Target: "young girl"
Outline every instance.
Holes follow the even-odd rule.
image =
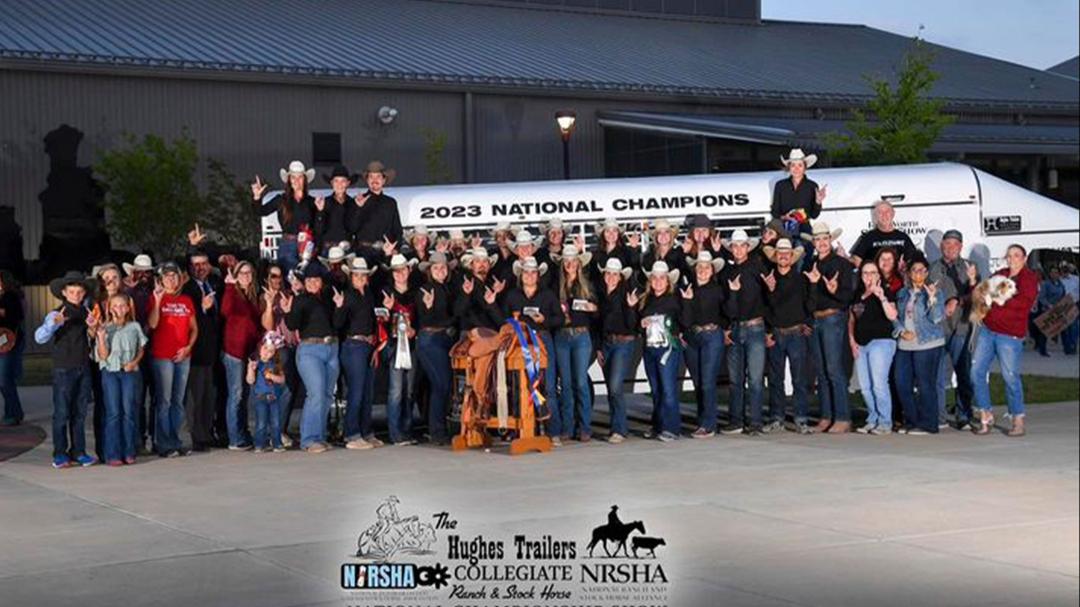
[[[134,316],[134,308],[131,298],[127,294],[117,293],[107,299],[108,321],[96,327],[96,342],[95,353],[100,369],[106,421],[103,425],[104,456],[108,465],[115,466],[135,463],[136,450],[139,443],[138,428],[138,412],[135,408],[137,394],[142,390],[140,365],[148,339]]]
[[[281,438],[282,434],[280,425],[281,417],[279,410],[285,382],[284,368],[278,351],[284,344],[283,336],[275,332],[267,332],[261,341],[256,358],[248,361],[246,381],[251,387],[251,405],[255,412],[256,423],[254,441],[254,452],[263,453],[269,450],[268,442],[272,444],[273,451],[277,453],[285,451]]]

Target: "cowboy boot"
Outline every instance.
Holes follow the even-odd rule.
[[[1025,415],[1013,416],[1012,426],[1007,435],[1010,437],[1021,437],[1026,434],[1025,423]]]
[[[822,418],[813,428],[813,432],[818,433],[822,433],[827,432],[832,424],[832,421],[826,418]]]

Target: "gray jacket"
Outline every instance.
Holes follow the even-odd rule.
[[[955,313],[950,317],[945,318],[944,325],[946,337],[956,334],[966,334],[970,329],[969,317],[971,309],[971,293],[973,289],[968,282],[967,273],[968,265],[974,263],[962,257],[957,259],[955,263],[956,271],[961,283],[960,288],[948,277],[946,261],[942,258],[932,263],[929,270],[929,280],[936,285],[940,296],[946,304],[950,299],[958,299],[960,304]],[[981,277],[977,277],[976,285],[981,278]]]

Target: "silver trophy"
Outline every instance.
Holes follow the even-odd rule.
[[[407,318],[404,313],[398,312],[394,316],[395,328],[395,334],[397,339],[395,356],[394,369],[412,369],[411,354],[407,332],[408,326]]]

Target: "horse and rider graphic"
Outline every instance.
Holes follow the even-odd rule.
[[[637,547],[648,549],[655,558],[655,547],[659,545],[665,545],[662,538],[648,538],[644,536],[646,532],[643,522],[639,520],[624,524],[618,516],[618,505],[613,505],[609,511],[607,524],[594,528],[588,545],[589,557],[592,558],[595,547],[602,542],[603,549],[608,558],[618,558],[621,551],[626,558],[637,558]],[[634,537],[634,553],[632,556],[627,546],[627,540],[635,530],[642,535]],[[613,553],[609,547],[609,542],[614,543],[615,547]]]
[[[378,521],[365,530],[358,538],[358,550],[355,556],[386,561],[398,553],[425,554],[429,552],[429,548],[436,540],[435,531],[431,524],[419,522],[417,515],[401,518],[397,509],[398,499],[391,494],[376,510]]]

